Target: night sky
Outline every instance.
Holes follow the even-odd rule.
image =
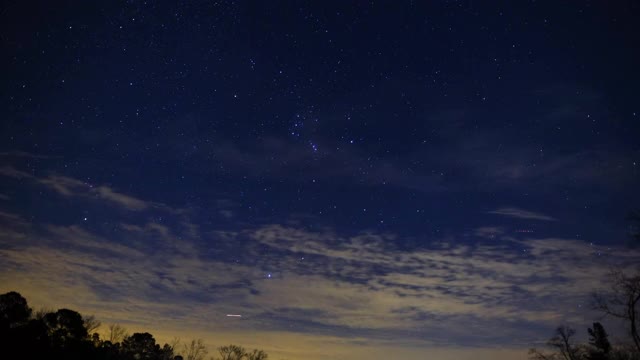
[[[36,308],[68,307],[129,329],[153,332],[158,340],[201,338],[212,347],[233,343],[265,349],[273,360],[381,359],[526,359],[526,349],[546,342],[556,326],[566,322],[582,332],[597,318],[589,308],[589,293],[602,287],[608,267],[634,265],[640,257],[629,243],[627,213],[640,207],[640,4],[635,1],[464,1],[107,1],[5,2],[0,8],[0,291],[18,290]]]

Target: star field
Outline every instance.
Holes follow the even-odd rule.
[[[275,359],[387,359],[392,352],[404,359],[526,359],[526,348],[543,341],[563,321],[581,328],[591,324],[592,313],[583,309],[609,267],[637,264],[637,250],[629,247],[627,214],[640,204],[639,46],[640,7],[632,2],[557,3],[548,1],[324,2],[179,1],[50,2],[26,1],[2,5],[0,17],[0,204],[0,291],[17,290],[39,307],[71,306],[111,323],[125,323],[129,329],[150,329],[160,338],[183,334],[215,343],[223,340],[263,348]]]

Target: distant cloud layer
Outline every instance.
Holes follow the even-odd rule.
[[[397,247],[398,234],[370,231],[347,234],[331,228],[311,229],[301,224],[240,224],[231,229],[197,226],[189,217],[193,211],[175,210],[165,205],[127,195],[104,185],[90,185],[73,178],[54,175],[39,177],[5,166],[0,173],[8,178],[29,180],[29,186],[42,186],[73,201],[103,203],[139,214],[134,217],[122,217],[119,212],[101,214],[101,219],[110,229],[96,228],[81,220],[65,224],[28,222],[22,213],[0,212],[0,291],[19,290],[35,305],[75,308],[84,313],[94,314],[107,323],[117,322],[133,329],[148,330],[163,336],[186,334],[202,338],[245,339],[248,346],[260,347],[275,355],[310,358],[366,359],[371,350],[402,352],[405,359],[421,359],[425,346],[440,354],[439,359],[501,359],[489,348],[507,345],[503,359],[526,358],[525,348],[544,337],[557,323],[584,323],[589,314],[576,305],[586,304],[589,293],[595,288],[606,286],[602,269],[609,264],[633,264],[635,253],[627,249],[593,246],[580,241],[559,238],[523,239],[507,227],[484,226],[446,238],[425,239],[423,245],[406,248]],[[488,213],[524,219],[554,221],[554,217],[513,207],[503,207]],[[232,202],[218,200],[220,220],[230,221]],[[334,344],[332,353],[316,352],[320,340]],[[456,242],[456,236],[475,236],[474,242]],[[293,342],[298,343],[295,355],[284,350]],[[453,339],[463,339],[467,349],[451,343]],[[242,318],[229,318],[226,314],[242,314]]]

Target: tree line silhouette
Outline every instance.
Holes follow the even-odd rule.
[[[117,324],[109,325],[104,340],[96,331],[102,324],[93,316],[83,316],[78,312],[68,309],[33,312],[24,297],[17,292],[13,291],[0,295],[0,347],[5,354],[13,354],[14,359],[64,359],[75,360],[86,359],[109,360],[204,360],[209,353],[201,338],[182,344],[177,340],[161,346],[149,332],[129,334],[125,328]],[[559,326],[546,344],[550,351],[530,349],[529,353],[532,360],[640,360],[640,273],[627,274],[619,269],[610,272],[609,291],[593,294],[593,306],[605,315],[621,320],[629,337],[629,341],[612,344],[604,327],[600,322],[594,322],[592,327],[587,329],[589,339],[587,343],[574,343],[576,331],[568,326]],[[217,355],[210,360],[265,360],[269,357],[264,351],[256,349],[250,352],[237,344],[217,347]]]
[[[621,321],[629,338],[625,341],[614,344],[610,342],[608,333],[600,322],[594,322],[592,327],[587,329],[588,337],[588,343],[575,343],[574,338],[576,331],[571,327],[564,325],[557,327],[554,334],[546,343],[550,351],[543,351],[536,349],[530,349],[529,353],[532,360],[640,360],[640,273],[628,274],[618,269],[610,271],[609,278],[610,288],[606,292],[594,293],[593,298],[593,307],[604,315]]]
[[[102,324],[93,316],[83,316],[74,310],[66,309],[33,312],[24,297],[16,291],[0,294],[0,347],[5,355],[9,355],[14,359],[62,359],[75,360],[86,359],[109,360],[204,360],[208,353],[207,349],[202,340],[198,339],[182,344],[176,339],[170,344],[159,345],[149,332],[129,334],[122,326],[116,324],[110,325],[104,340],[96,331]],[[264,351],[256,349],[250,352],[237,344],[217,347],[217,355],[209,359],[216,360],[265,360],[269,357]]]
[[[615,268],[610,271],[608,279],[609,289],[594,293],[592,301],[593,308],[600,311],[606,317],[617,319],[622,324],[629,339],[614,344],[610,342],[608,333],[600,322],[594,322],[592,327],[586,329],[589,336],[587,343],[575,343],[573,338],[576,333],[575,329],[565,325],[557,327],[553,335],[545,344],[550,351],[543,351],[533,348],[529,350],[530,359],[535,360],[640,360],[640,269],[630,273]],[[640,209],[629,213],[627,218],[631,223],[629,236],[630,240],[629,245],[633,248],[640,246]]]

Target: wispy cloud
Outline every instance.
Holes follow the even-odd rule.
[[[546,221],[556,221],[556,219],[550,216],[544,214],[513,207],[503,207],[498,209],[487,212],[490,214],[495,214],[510,217],[522,219],[526,219]]]
[[[10,166],[0,167],[0,175],[18,179],[26,179],[38,184],[42,185],[64,196],[73,197],[80,197],[93,200],[103,200],[113,205],[132,211],[139,211],[152,208],[170,211],[177,211],[164,204],[149,201],[145,201],[135,197],[121,193],[108,186],[104,185],[96,186],[87,182],[65,176],[52,174],[47,176],[40,177]]]

